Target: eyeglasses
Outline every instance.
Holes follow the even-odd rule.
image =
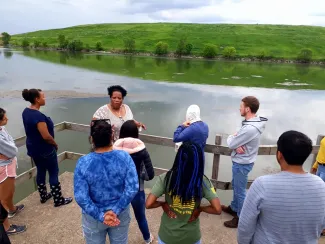
[[[92,136],[93,132],[93,127],[100,122],[106,122],[106,123],[111,125],[111,120],[109,119],[95,119],[97,120],[93,120],[91,121],[90,130]]]

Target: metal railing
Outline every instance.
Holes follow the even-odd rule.
[[[213,160],[212,171],[212,176],[211,181],[215,188],[223,190],[228,190],[232,189],[231,182],[218,181],[218,176],[220,160],[220,155],[230,156],[232,150],[225,146],[221,145],[222,137],[221,135],[216,135],[215,140],[215,144],[207,144],[205,148],[205,152],[214,154]],[[140,139],[145,143],[153,144],[158,145],[170,147],[174,147],[174,143],[172,138],[162,137],[152,135],[140,134]],[[67,130],[81,132],[89,134],[89,125],[80,124],[68,122],[63,122],[55,125],[55,132]],[[21,174],[16,178],[16,186],[36,176],[36,167],[32,167],[32,168]],[[58,162],[60,163],[67,159],[70,160],[78,160],[83,154],[72,152],[65,151],[58,155]],[[258,155],[275,155],[277,151],[277,145],[261,145],[259,148]],[[314,145],[312,153],[316,156],[319,150],[319,146],[320,142],[324,135],[319,135],[317,139],[317,144],[319,145]],[[15,139],[17,147],[25,146],[26,136]],[[155,175],[159,175],[167,171],[167,169],[160,168],[154,167]],[[247,188],[251,185],[252,181],[249,181]]]

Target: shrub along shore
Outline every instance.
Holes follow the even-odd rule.
[[[186,57],[193,58],[224,59],[246,61],[256,61],[296,63],[304,63],[325,64],[325,51],[323,47],[325,40],[325,28],[321,27],[307,26],[262,25],[194,24],[156,23],[158,24],[107,24],[79,26],[60,29],[33,32],[11,36],[7,33],[2,33],[2,41],[4,45],[10,45],[14,47],[30,48],[46,50],[55,50],[75,52],[91,52],[112,53],[147,56]]]

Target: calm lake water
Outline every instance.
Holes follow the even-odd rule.
[[[325,89],[325,73],[323,67],[282,64],[243,63],[196,60],[179,60],[157,59],[149,57],[134,57],[94,55],[70,55],[54,52],[25,52],[0,49],[0,84],[2,93],[29,88],[40,88],[44,90],[74,91],[86,93],[103,94],[103,98],[74,98],[48,99],[47,104],[41,111],[52,117],[55,123],[66,121],[88,124],[95,110],[109,101],[106,91],[107,86],[119,84],[125,87],[129,93],[124,102],[131,107],[136,119],[145,123],[148,129],[143,133],[168,137],[172,137],[175,128],[184,121],[187,107],[192,104],[198,104],[201,108],[201,118],[209,124],[210,135],[207,143],[214,143],[215,134],[222,134],[224,145],[227,136],[240,128],[242,119],[239,114],[239,106],[241,98],[248,95],[258,96],[261,103],[259,115],[269,118],[266,129],[262,137],[262,144],[275,144],[278,138],[284,131],[292,129],[304,132],[315,142],[317,135],[325,133],[324,121],[325,93],[321,89]],[[7,109],[9,120],[7,128],[14,137],[22,136],[24,132],[21,117],[22,110],[28,105],[23,99],[3,96],[0,100],[0,107]],[[60,150],[87,153],[90,147],[86,134],[74,132],[61,132],[56,134]],[[147,145],[155,167],[171,168],[175,154],[174,149],[152,145]],[[275,156],[259,156],[254,168],[249,176],[250,180],[274,170],[279,170]],[[218,178],[223,181],[231,181],[231,158],[222,156]],[[22,172],[32,167],[23,146],[20,150],[18,173]],[[30,182],[19,187],[16,199],[21,199],[32,190]],[[76,162],[67,161],[60,164],[61,171],[73,171]],[[212,155],[206,154],[206,174],[211,177]],[[218,192],[224,203],[231,199],[231,192]],[[305,165],[306,171],[310,168],[311,158]],[[295,84],[295,86],[285,86],[283,84]]]

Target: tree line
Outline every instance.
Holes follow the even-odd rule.
[[[103,51],[104,49],[101,42],[96,42],[95,48],[91,48],[88,43],[85,46],[81,40],[69,40],[62,34],[60,34],[57,39],[59,44],[56,48],[60,50],[64,50],[74,52],[86,51],[88,52],[93,50],[96,51]],[[220,47],[220,48],[214,44],[205,44],[203,50],[201,54],[204,58],[214,58],[220,55],[219,50],[222,49],[221,56],[227,59],[234,59],[238,57],[236,48],[232,46]],[[192,55],[193,45],[188,41],[186,37],[182,37],[178,42],[174,54],[179,57]],[[46,49],[50,47],[47,42],[43,42],[36,40],[31,44],[27,38],[24,38],[19,46],[26,48],[32,47],[37,49],[42,48]],[[130,37],[123,40],[124,47],[121,51],[125,53],[132,54],[137,52],[136,47],[136,40]],[[155,44],[154,48],[153,53],[158,56],[164,56],[168,55],[169,51],[169,46],[166,42],[160,41]],[[297,56],[298,61],[307,63],[312,61],[313,54],[312,50],[307,48],[303,48]],[[1,33],[1,39],[4,46],[8,46],[10,44],[11,36],[6,32]],[[251,58],[257,58],[263,60],[274,58],[268,55],[263,49],[258,54],[250,57]]]

